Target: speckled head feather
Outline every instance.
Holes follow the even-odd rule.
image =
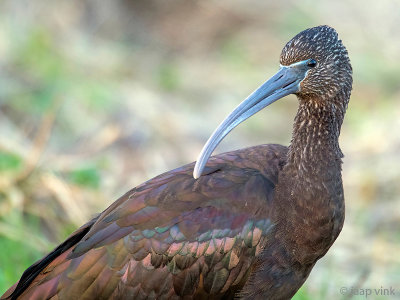
[[[301,83],[301,88],[297,95],[304,99],[312,98],[321,100],[334,99],[336,95],[343,90],[350,91],[352,83],[352,69],[346,48],[344,47],[335,29],[325,25],[308,29],[303,31],[298,34],[287,43],[283,49],[280,58],[280,63],[286,66],[303,60],[312,59],[316,60],[317,64],[314,68],[309,71],[306,77]]]

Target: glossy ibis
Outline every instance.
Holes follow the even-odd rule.
[[[279,71],[242,102],[219,126],[208,141],[200,155],[196,165],[190,164],[156,177],[131,190],[96,217],[80,228],[49,254],[27,269],[17,283],[3,297],[29,299],[174,299],[182,298],[227,299],[236,296],[248,299],[290,299],[303,284],[317,260],[325,254],[340,233],[344,219],[344,201],[341,175],[342,153],[339,147],[338,138],[352,87],[352,70],[347,52],[335,30],[327,26],[319,26],[301,32],[288,42],[281,53]],[[289,147],[271,144],[252,147],[222,154],[209,158],[214,149],[227,133],[240,123],[276,100],[292,93],[297,95],[299,108],[295,119],[292,140]]]

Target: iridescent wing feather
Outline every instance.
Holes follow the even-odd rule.
[[[232,295],[242,286],[249,275],[256,258],[263,246],[273,225],[270,219],[270,206],[278,174],[287,150],[281,145],[264,145],[219,155],[211,159],[203,176],[196,180],[192,178],[193,164],[188,165],[156,177],[133,189],[116,201],[101,214],[72,235],[70,245],[65,241],[63,249],[39,262],[21,279],[14,296],[18,294],[28,299],[91,299],[130,298],[137,299],[197,297]]]

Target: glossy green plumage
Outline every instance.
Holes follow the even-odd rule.
[[[56,295],[60,298],[68,299],[90,295],[90,299],[126,297],[130,295],[136,299],[166,296],[174,298],[186,295],[194,297],[231,295],[244,284],[248,269],[260,252],[272,226],[268,216],[268,204],[271,200],[274,185],[286,151],[285,147],[274,145],[265,145],[225,154],[213,158],[208,166],[211,173],[195,181],[191,176],[193,164],[181,168],[159,176],[130,191],[91,222],[89,231],[83,239],[49,264],[21,296],[31,299],[49,298]],[[262,165],[256,162],[268,159],[270,166],[264,170],[253,168]],[[242,156],[253,156],[252,161],[242,160]],[[239,170],[244,170],[245,176],[240,177],[236,176]],[[268,187],[268,194],[263,192]]]

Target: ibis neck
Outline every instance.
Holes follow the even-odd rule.
[[[276,204],[277,220],[280,224],[281,237],[285,240],[285,246],[293,259],[303,264],[314,262],[325,254],[340,232],[344,221],[344,201],[341,175],[342,153],[339,147],[338,139],[345,109],[333,103],[309,99],[300,99],[300,106],[295,121],[292,139],[287,158],[287,162],[280,175],[275,198],[280,200]],[[300,241],[299,236],[303,237]]]
[[[333,103],[327,104],[319,100],[307,99],[300,99],[300,105],[295,119],[292,138],[287,159],[287,165],[297,166],[299,175],[312,171],[314,172],[326,170],[327,165],[329,165],[333,162],[340,162],[343,155],[340,149],[338,141],[344,113],[344,109]]]

